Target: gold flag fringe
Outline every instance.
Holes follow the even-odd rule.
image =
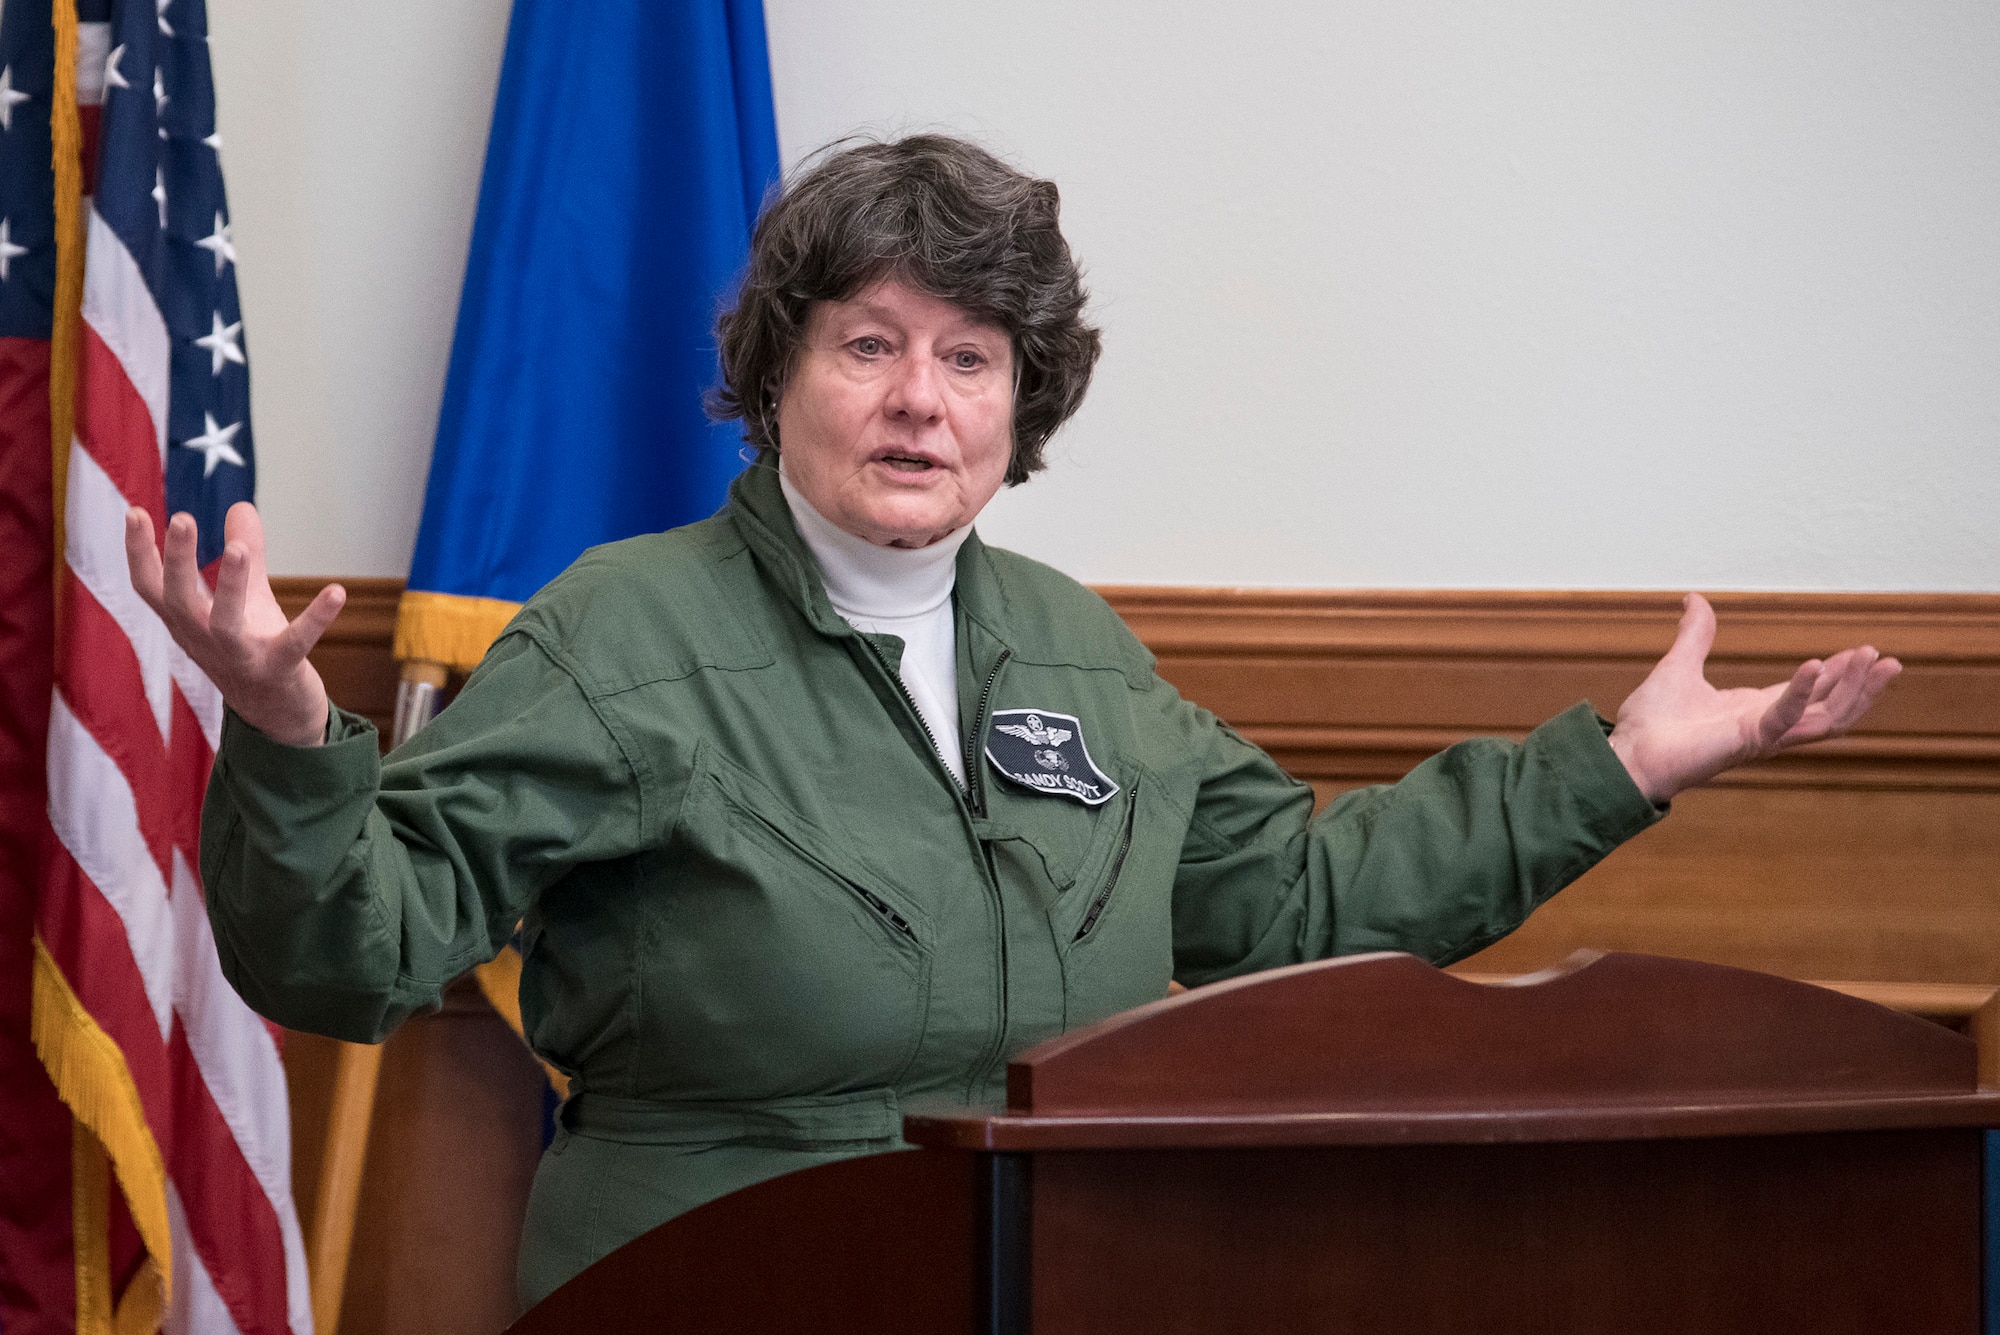
[[[476,667],[494,641],[518,611],[522,604],[498,599],[420,591],[405,591],[400,597],[392,653],[399,660],[423,659],[444,664],[456,671],[467,672]]]
[[[73,1122],[72,1195],[72,1230],[75,1242],[77,1280],[75,1329],[78,1335],[156,1335],[163,1321],[166,1301],[159,1267],[150,1255],[143,1258],[114,1308],[111,1296],[111,1266],[109,1254],[109,1164],[103,1145],[80,1120]]]
[[[72,1143],[72,1222],[76,1282],[75,1305],[77,1335],[114,1335],[115,1315],[110,1293],[109,1230],[109,1181],[108,1162],[102,1144],[81,1120],[74,1120]]]
[[[118,1303],[114,1323],[114,1335],[156,1335],[164,1321],[166,1301],[165,1289],[158,1263],[149,1254],[141,1262]]]
[[[138,1232],[157,1269],[159,1300],[163,1307],[171,1299],[172,1251],[166,1199],[166,1175],[159,1147],[146,1120],[140,1097],[121,1050],[77,997],[38,933],[34,941],[32,1040],[58,1092],[79,1123],[101,1145],[122,1190]],[[105,1205],[98,1206],[95,1219],[76,1218],[79,1305],[87,1292],[105,1294],[108,1309],[110,1282],[105,1247]],[[80,1177],[76,1188],[81,1202],[84,1185]]]

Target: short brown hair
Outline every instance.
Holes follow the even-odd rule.
[[[1015,486],[1043,467],[1045,442],[1080,407],[1101,347],[1099,331],[1081,319],[1086,297],[1080,271],[1058,227],[1059,197],[1055,184],[1016,171],[985,150],[957,138],[927,133],[888,142],[836,143],[790,181],[758,221],[736,307],[721,316],[716,326],[723,383],[709,395],[709,409],[719,420],[742,419],[746,438],[765,459],[778,448],[776,401],[799,353],[813,302],[846,300],[886,276],[946,300],[1009,333],[1015,360],[1013,447],[1005,482]]]

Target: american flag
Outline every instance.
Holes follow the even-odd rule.
[[[290,1185],[290,1129],[278,1031],[251,1013],[222,978],[198,882],[197,817],[222,718],[221,699],[132,590],[122,547],[127,505],[145,506],[159,535],[170,512],[190,511],[200,524],[203,566],[220,555],[224,511],[254,488],[248,378],[202,0],[80,0],[76,96],[81,109],[86,247],[62,561],[57,573],[59,617],[47,741],[48,839],[36,909],[35,1039],[60,1093],[106,1148],[136,1240],[171,1285],[168,1331],[310,1332],[305,1260]],[[18,111],[50,90],[49,0],[6,0],[0,15],[0,102]],[[54,225],[44,216],[0,219],[0,300],[28,299],[49,302]]]

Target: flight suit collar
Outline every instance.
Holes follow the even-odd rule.
[[[765,571],[771,586],[822,634],[843,638],[857,633],[832,605],[817,567],[799,532],[785,501],[775,467],[751,465],[731,485],[726,512]],[[966,538],[957,556],[954,597],[962,615],[977,621],[1004,644],[1007,639],[1006,601],[986,550],[976,531]]]
[[[783,496],[775,467],[753,462],[731,485],[726,513],[752,551],[769,585],[819,632],[832,637],[853,636],[854,630],[832,607],[817,568],[795,524]]]

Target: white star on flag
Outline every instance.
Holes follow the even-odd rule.
[[[219,131],[203,138],[201,142],[219,155],[222,145],[222,138]]]
[[[164,35],[170,38],[176,37],[176,33],[165,17],[167,11],[171,4],[171,0],[156,0],[156,18],[159,31]]]
[[[167,194],[165,185],[163,168],[156,168],[156,185],[149,195],[157,202],[160,219],[160,225],[163,230],[167,227]]]
[[[194,242],[199,247],[213,252],[217,276],[222,273],[225,263],[234,263],[237,257],[234,250],[230,224],[225,221],[221,212],[216,212],[214,223],[214,230],[210,235]]]
[[[9,267],[13,259],[29,253],[29,249],[11,242],[11,218],[0,218],[0,281],[7,281],[9,277]]]
[[[105,62],[104,84],[107,88],[114,87],[124,89],[132,87],[122,74],[118,67],[126,48],[122,43],[112,49]]]
[[[195,339],[194,344],[211,352],[212,360],[212,375],[219,375],[225,362],[233,362],[240,365],[246,364],[244,356],[237,342],[242,326],[241,321],[225,326],[218,311],[213,316],[212,332],[207,336]]]
[[[204,478],[211,476],[219,462],[226,462],[242,467],[246,463],[231,442],[244,423],[237,422],[225,427],[219,427],[211,413],[204,412],[205,433],[182,442],[184,447],[201,452],[204,456]]]
[[[171,99],[165,91],[162,69],[156,66],[153,84],[153,92],[156,102],[156,117],[162,115],[166,106]]]
[[[11,72],[11,64],[0,69],[0,130],[11,131],[11,117],[13,109],[18,104],[31,100],[31,95],[16,90],[12,87]]]

